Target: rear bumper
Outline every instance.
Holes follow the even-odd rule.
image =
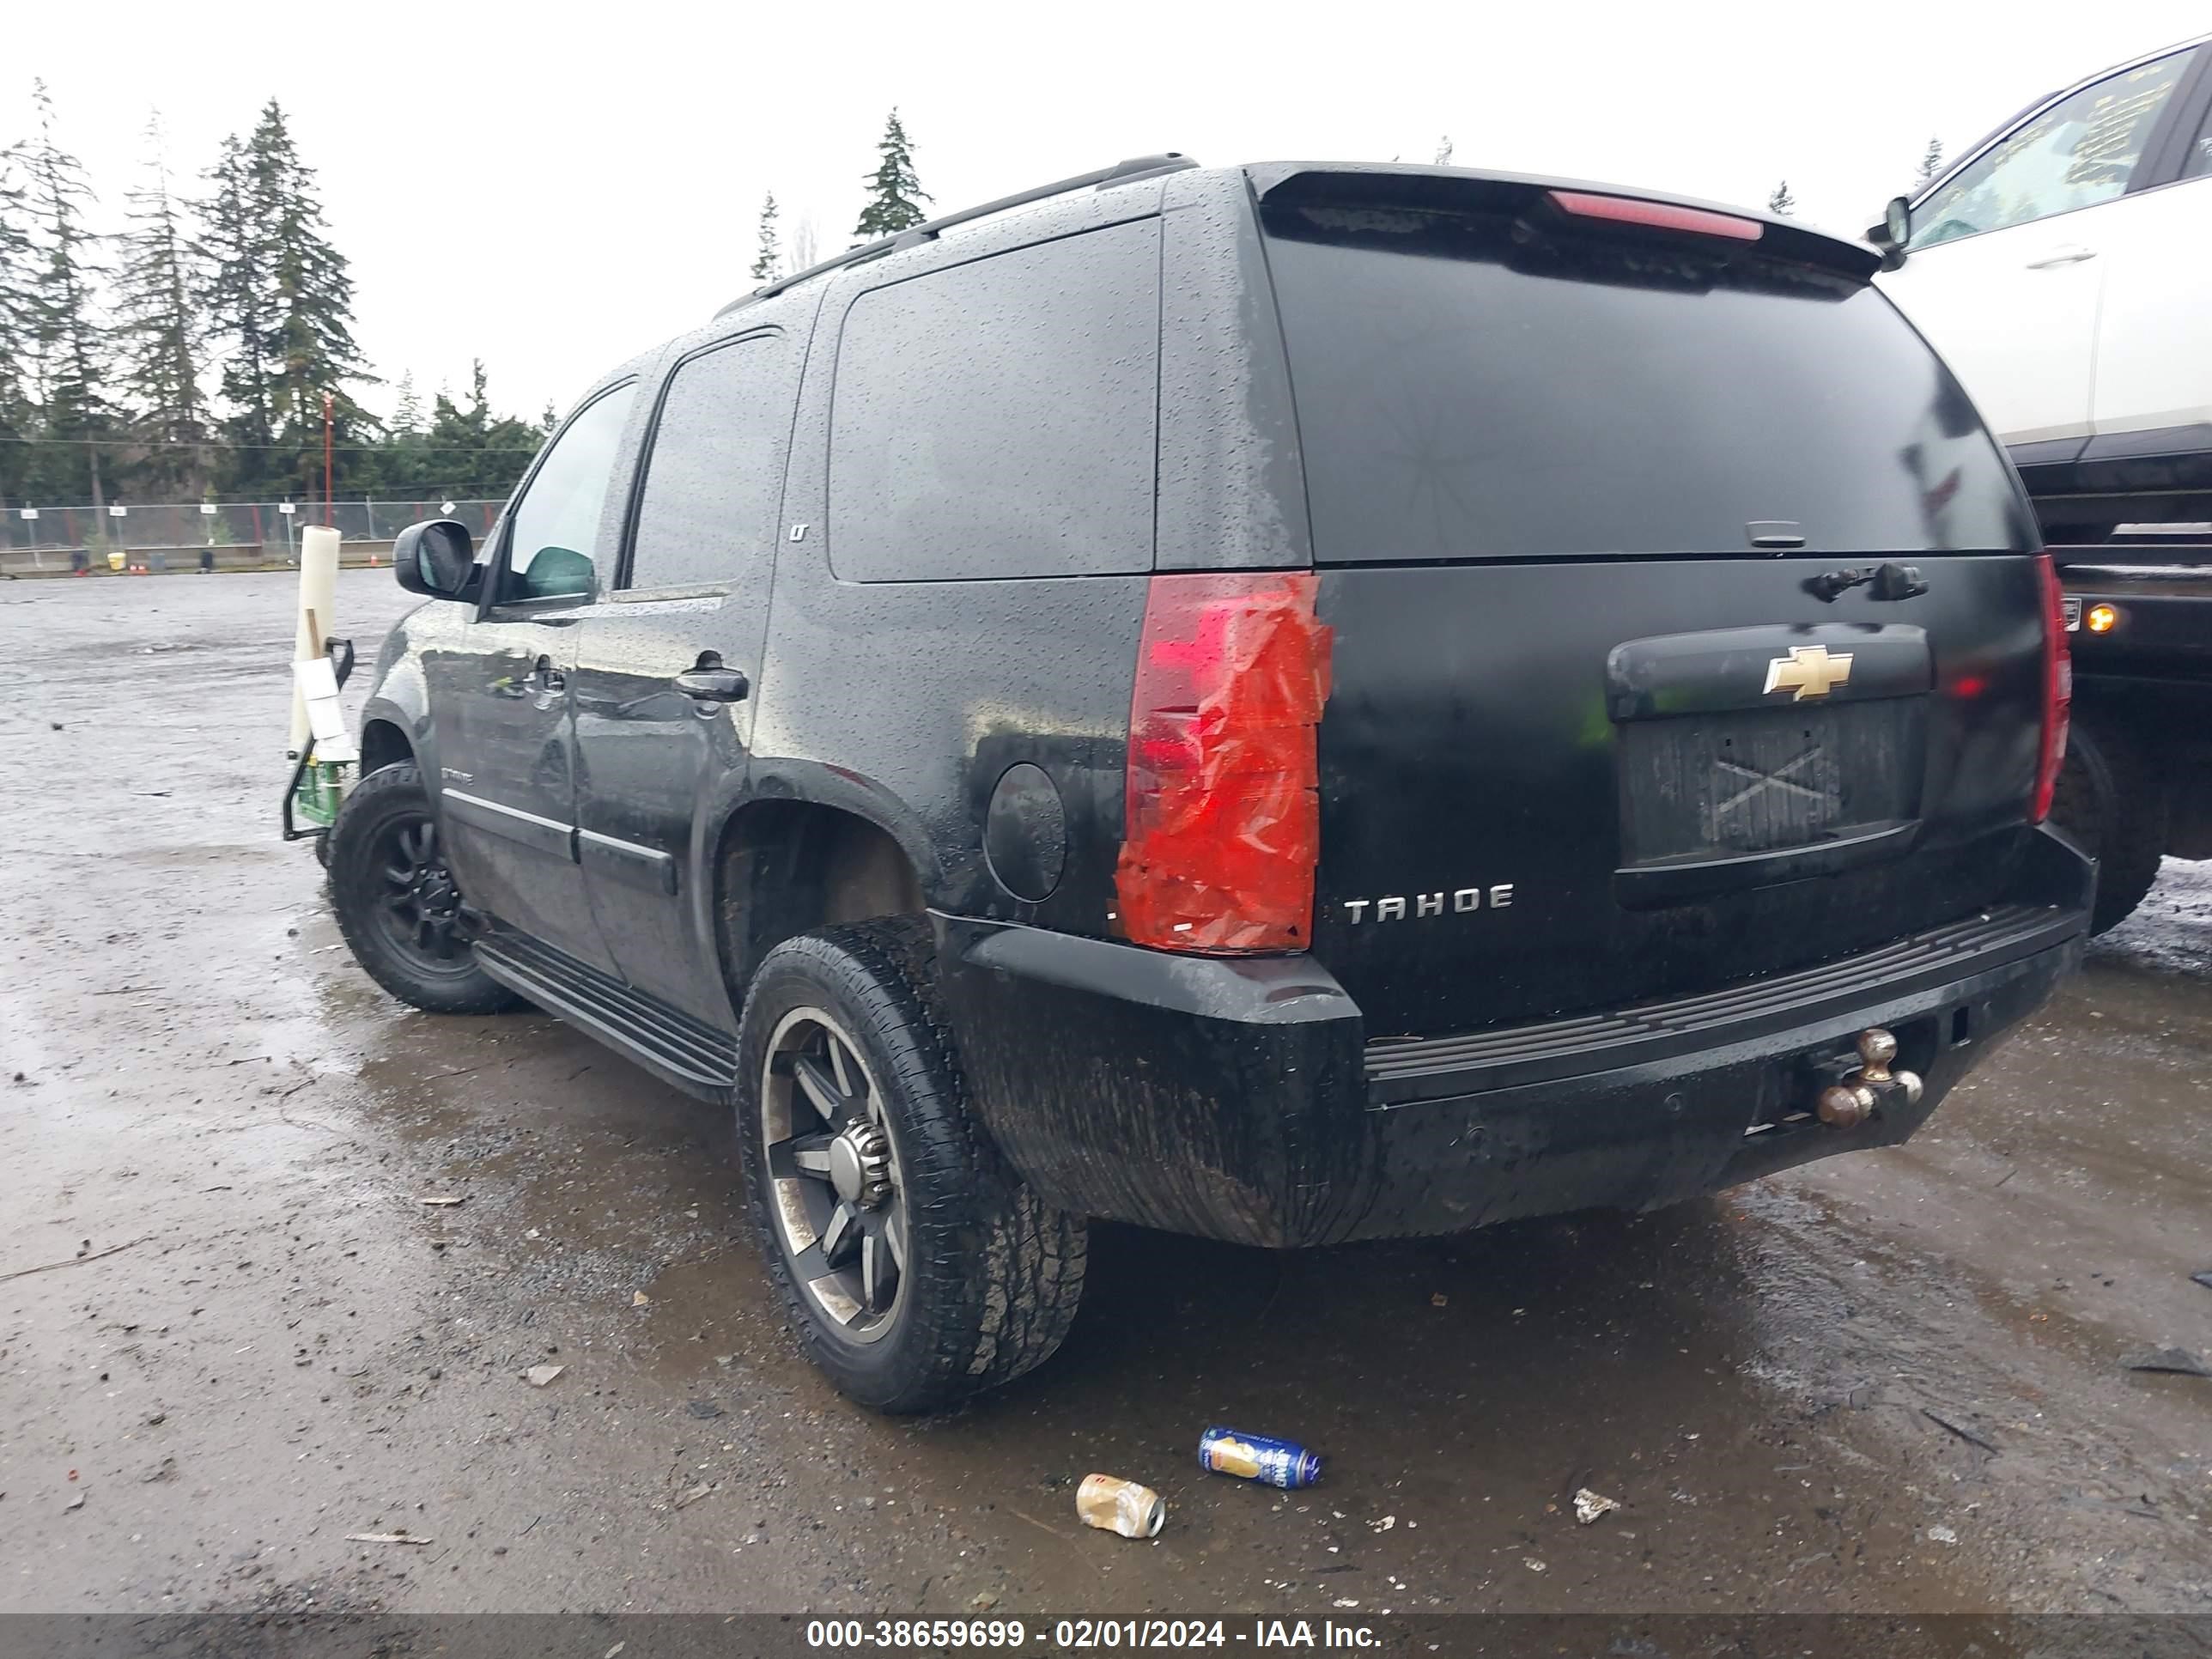
[[[1473,1036],[1368,1047],[1358,1007],[1310,958],[1188,958],[1037,930],[938,916],[942,984],[978,1109],[1009,1160],[1049,1203],[1079,1212],[1238,1243],[1280,1247],[1457,1231],[1510,1218],[1594,1207],[1651,1208],[1831,1154],[1905,1140],[2004,1031],[2033,1012],[2080,956],[2094,868],[2058,836],[2038,836],[2025,890],[2008,905],[1850,959],[1694,999]],[[1898,1036],[1900,1065],[1922,1073],[1927,1087],[1917,1109],[1890,1105],[1857,1129],[1833,1130],[1805,1115],[1831,1060],[1876,1024]]]

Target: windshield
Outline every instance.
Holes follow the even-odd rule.
[[[2034,544],[2003,459],[1955,380],[1881,295],[1852,276],[1765,257],[1741,244],[1612,236],[1572,225],[1542,229],[1510,212],[1269,203],[1261,210],[1293,384],[1316,557],[1326,562],[1749,552],[1752,535],[1793,525],[1811,552],[2030,549]]]

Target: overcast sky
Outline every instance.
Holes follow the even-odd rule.
[[[1786,177],[1804,220],[1856,234],[1907,182],[1931,132],[1954,152],[2043,91],[2208,27],[2206,7],[2178,0],[2063,6],[1862,0],[1850,5],[1492,3],[1211,7],[1203,4],[700,5],[544,0],[543,3],[93,3],[15,0],[0,46],[0,144],[29,126],[29,77],[44,75],[58,105],[60,140],[89,165],[109,228],[140,168],[149,109],[162,109],[175,171],[195,174],[272,94],[283,100],[356,282],[357,337],[385,380],[465,386],[471,356],[486,360],[495,404],[534,413],[549,399],[565,404],[605,368],[699,320],[747,286],[759,200],[773,187],[788,230],[811,217],[823,255],[847,246],[887,109],[899,106],[927,187],[944,210],[1133,155],[1175,148],[1212,163],[1285,157],[1426,161],[1448,133],[1459,165],[1572,175],[1755,204]]]

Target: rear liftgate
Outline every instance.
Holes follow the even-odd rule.
[[[1334,631],[1333,684],[1317,735],[1320,825],[1311,948],[1364,1012],[1371,1050],[1608,1019],[1845,962],[2011,901],[2025,876],[2063,735],[2063,631],[2041,616],[2055,590],[2004,460],[1948,372],[1869,282],[1870,254],[1788,224],[1524,181],[1313,169],[1255,175],[1297,408],[1313,537],[1318,621]],[[1862,1027],[1806,1055],[1789,1115],[1817,1115],[1824,1089],[1908,1095],[1890,1034]],[[1873,1109],[1856,1092],[1828,1101],[1830,1122]]]

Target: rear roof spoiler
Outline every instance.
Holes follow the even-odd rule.
[[[1549,191],[1603,196],[1657,204],[1753,222],[1763,228],[1758,244],[1762,255],[1832,271],[1860,281],[1869,280],[1881,266],[1881,255],[1863,245],[1759,211],[1654,191],[1567,179],[1417,165],[1310,162],[1269,162],[1248,165],[1244,169],[1259,201],[1290,204],[1394,205],[1440,210],[1508,208]]]

